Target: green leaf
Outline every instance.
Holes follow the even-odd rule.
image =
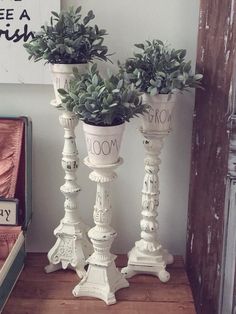
[[[107,103],[110,104],[111,104],[113,100],[113,97],[110,93],[107,98]]]
[[[138,53],[134,54],[135,57],[139,59],[142,59],[144,57],[140,54],[136,54]]]
[[[110,111],[108,109],[102,109],[101,114],[106,114]]]
[[[98,96],[100,96],[102,94],[106,87],[104,85],[99,91]]]
[[[78,97],[74,92],[70,91],[68,93],[71,98],[76,101],[77,99],[78,101]]]
[[[99,35],[102,36],[106,35],[107,33],[105,29],[101,29],[100,31],[99,29]]]
[[[184,72],[188,72],[187,73],[191,70],[191,61],[190,61],[186,63],[183,68]]]
[[[186,49],[182,49],[184,50],[181,50],[180,55],[179,53],[180,58],[184,58],[186,55]]]
[[[136,81],[135,85],[138,87],[141,85],[142,81],[140,78],[138,81]]]
[[[95,63],[94,63],[91,68],[90,70],[93,75],[96,71],[97,69],[97,64]]]
[[[65,50],[68,54],[72,54],[74,51],[74,49],[70,47],[66,47],[65,45]]]
[[[77,14],[79,14],[82,8],[80,5],[79,8],[78,6],[75,12]]]
[[[158,70],[157,75],[163,78],[166,78],[166,73],[159,71]]]
[[[195,74],[194,77],[196,80],[201,80],[203,77],[203,75],[201,74]]]
[[[117,85],[117,89],[119,89],[123,86],[124,80],[122,79],[120,80],[119,81]]]
[[[179,81],[184,81],[184,76],[182,75],[178,75],[178,77],[177,77]]]
[[[89,23],[90,19],[87,15],[83,20],[84,24],[85,25]]]
[[[164,45],[163,41],[159,40],[156,40],[156,41],[159,45],[164,46]]]
[[[91,18],[92,16],[93,18],[94,14],[92,10],[90,10],[87,15]]]
[[[151,95],[153,96],[157,94],[158,92],[157,88],[155,87],[156,88],[152,88],[150,94]]]
[[[92,84],[96,86],[97,86],[98,82],[98,76],[95,74],[94,73],[92,80]]]
[[[150,81],[150,84],[156,87],[156,80],[155,82],[152,78]]]
[[[77,48],[82,41],[83,41],[83,37],[81,35],[80,37],[73,41],[73,46],[74,44]]]
[[[134,46],[140,49],[143,49],[144,51],[145,47],[144,44],[135,44]]]
[[[89,85],[87,88],[88,93],[92,93],[94,90],[94,86],[93,85]]]
[[[183,88],[182,87],[182,85],[181,81],[177,80],[179,79],[174,79],[173,82],[173,87],[179,89]]]
[[[58,89],[59,94],[63,96],[65,96],[67,93],[67,91],[63,89]]]
[[[51,14],[56,17],[59,18],[59,14],[57,12],[53,11],[51,11]]]

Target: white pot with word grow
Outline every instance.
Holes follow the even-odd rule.
[[[176,101],[176,95],[172,95],[160,94],[154,96],[144,93],[142,96],[142,101],[150,106],[148,112],[142,116],[142,132],[161,132],[165,133],[171,131],[172,116],[172,112]]]

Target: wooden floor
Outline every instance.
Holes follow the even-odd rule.
[[[184,268],[182,258],[176,257],[175,262],[172,266],[168,267],[171,277],[170,282],[163,284],[156,277],[143,275],[136,276],[128,280],[131,287],[119,290],[116,294],[117,300],[117,304],[108,306],[102,301],[94,298],[75,298],[71,292],[74,287],[78,282],[78,278],[73,271],[60,271],[50,274],[45,274],[43,268],[47,263],[46,254],[28,254],[25,267],[2,313],[5,314],[97,314],[103,313],[118,314],[192,314],[195,313],[190,286]],[[124,266],[126,262],[126,257],[120,255],[117,259],[117,266],[120,267]]]

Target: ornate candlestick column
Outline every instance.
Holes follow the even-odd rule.
[[[163,145],[164,138],[171,132],[171,119],[172,111],[176,100],[174,96],[169,101],[168,96],[162,95],[154,96],[144,95],[143,97],[150,105],[150,109],[147,115],[144,116],[143,121],[143,127],[141,128],[141,132],[145,138],[143,142],[146,153],[145,162],[145,174],[142,192],[142,218],[140,224],[141,230],[141,239],[135,243],[134,247],[129,253],[128,266],[122,269],[122,273],[125,274],[126,278],[129,278],[137,274],[144,273],[155,275],[163,282],[167,282],[171,276],[166,270],[166,265],[173,263],[173,257],[168,251],[163,248],[160,242],[158,232],[159,226],[157,221],[159,201],[159,181],[158,174],[161,161],[160,156]]]
[[[61,186],[61,191],[65,197],[64,210],[65,208],[65,215],[58,226],[54,231],[54,235],[58,238],[55,244],[49,252],[48,257],[50,264],[44,268],[47,273],[63,268],[63,269],[70,268],[74,269],[77,273],[79,277],[83,277],[85,274],[84,266],[87,264],[86,260],[92,252],[92,246],[87,237],[87,233],[88,227],[84,224],[79,216],[77,203],[76,199],[80,189],[76,181],[76,173],[79,163],[78,153],[75,140],[75,135],[74,130],[78,123],[78,120],[73,112],[63,111],[59,118],[60,123],[64,129],[64,139],[65,139],[63,151],[62,166],[65,172],[65,184]]]
[[[160,243],[158,235],[158,224],[157,219],[158,213],[157,211],[159,203],[159,181],[158,174],[161,161],[159,157],[163,144],[163,138],[168,134],[153,134],[143,133],[145,139],[143,143],[146,150],[145,167],[145,174],[142,192],[142,219],[140,223],[141,229],[141,239],[135,243],[135,247],[129,252],[128,266],[122,269],[122,273],[128,278],[140,273],[149,273],[158,276],[161,281],[164,282],[168,281],[170,277],[169,273],[165,269],[167,264],[173,263],[173,256],[163,249]]]
[[[90,163],[88,157],[85,160],[85,164],[94,170],[89,177],[91,180],[97,183],[96,204],[95,202],[93,218],[94,217],[95,226],[87,233],[93,244],[94,252],[88,259],[89,267],[85,277],[81,281],[74,289],[73,293],[76,297],[83,296],[90,296],[102,299],[109,305],[116,303],[115,292],[118,290],[129,286],[129,284],[122,274],[117,269],[114,261],[116,256],[110,253],[110,248],[113,241],[117,234],[114,229],[110,226],[112,213],[111,213],[110,190],[110,184],[117,176],[113,170],[119,166],[122,162],[121,157],[116,164],[106,165],[95,165]]]

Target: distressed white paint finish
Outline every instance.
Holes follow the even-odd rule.
[[[112,214],[111,209],[110,183],[117,177],[116,173],[114,171],[122,162],[121,157],[117,163],[108,165],[95,165],[90,163],[89,158],[85,158],[85,164],[93,170],[89,177],[93,181],[97,183],[96,203],[95,203],[93,216],[95,225],[88,233],[89,238],[90,238],[94,248],[94,253],[88,258],[89,267],[86,275],[76,287],[74,288],[73,293],[75,297],[86,296],[91,296],[101,299],[109,305],[116,303],[115,292],[118,290],[129,286],[128,282],[115,266],[115,261],[116,256],[110,253],[110,249],[113,241],[117,235],[116,231],[110,226]]]
[[[159,118],[155,120],[155,126],[152,118],[151,121],[148,117],[144,117],[146,125],[145,126],[145,131],[141,130],[144,137],[144,145],[146,153],[145,162],[145,173],[142,192],[142,218],[140,223],[141,229],[141,239],[135,243],[135,245],[129,253],[128,266],[122,269],[122,273],[128,278],[141,273],[148,273],[156,276],[163,282],[167,282],[171,276],[166,270],[166,265],[173,263],[173,257],[168,251],[163,248],[160,242],[158,232],[159,226],[157,221],[159,201],[159,179],[158,175],[161,162],[160,156],[163,145],[164,138],[168,135],[171,129],[172,111],[174,106],[173,99],[170,107],[166,95],[163,98],[154,96],[149,98],[158,98],[160,101],[150,101],[151,105],[148,116],[153,115],[153,112],[158,112],[160,116],[161,110],[164,110],[164,98],[166,103],[166,108],[168,108],[168,119],[164,121]],[[148,124],[150,121],[150,127]]]
[[[193,233],[191,237],[191,241],[190,250],[192,254],[193,245],[194,239],[194,234]]]
[[[225,223],[224,228],[224,241],[223,256],[222,265],[217,265],[217,275],[221,277],[221,288],[219,302],[219,313],[223,314],[228,313],[235,313],[234,287],[235,283],[235,271],[236,249],[236,234],[235,232],[236,214],[235,208],[236,204],[236,186],[235,173],[231,174],[231,177],[228,177],[226,189],[225,206],[225,214],[224,219]]]
[[[46,272],[51,272],[63,268],[63,269],[70,268],[74,269],[77,273],[79,277],[83,277],[85,274],[84,266],[86,265],[86,260],[92,252],[92,247],[87,237],[87,233],[88,227],[83,222],[79,216],[77,201],[76,199],[80,189],[76,181],[76,173],[79,163],[78,153],[75,141],[75,135],[74,130],[78,123],[78,120],[73,112],[63,111],[59,118],[60,123],[64,130],[64,146],[63,151],[62,166],[65,172],[65,183],[61,187],[61,191],[65,197],[64,210],[65,208],[65,215],[56,229],[55,228],[54,235],[58,238],[55,244],[49,252],[48,257],[50,264],[44,268]]]
[[[236,313],[235,286],[235,280],[236,240],[235,226],[236,222],[236,213],[235,209],[236,205],[236,122],[236,71],[234,71],[231,81],[229,93],[228,109],[230,130],[229,128],[228,133],[230,137],[230,142],[228,162],[228,172],[227,181],[225,181],[226,187],[224,222],[224,242],[222,263],[217,265],[217,276],[221,276],[221,286],[219,302],[219,313]],[[219,216],[215,212],[214,218],[219,221]],[[231,12],[233,11],[234,1],[232,1],[231,8]]]

